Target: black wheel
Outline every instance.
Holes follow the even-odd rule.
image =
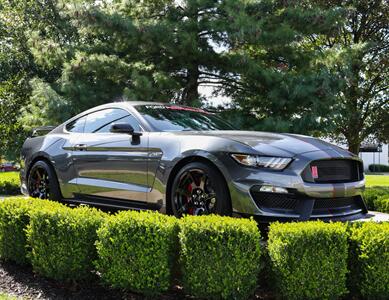
[[[180,217],[184,215],[205,215],[210,214],[231,215],[231,202],[228,188],[221,174],[214,168],[204,163],[198,162],[193,162],[183,167],[178,173],[174,179],[170,196],[173,212],[176,217]]]
[[[30,196],[34,198],[49,199],[55,201],[61,201],[61,195],[56,175],[52,167],[43,161],[37,161],[32,167],[29,173],[28,178],[28,191]]]

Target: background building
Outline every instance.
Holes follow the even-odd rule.
[[[364,170],[368,170],[369,165],[374,164],[376,164],[389,165],[389,145],[387,144],[380,144],[376,143],[378,144],[362,144],[359,155],[359,157],[363,160],[364,164]]]

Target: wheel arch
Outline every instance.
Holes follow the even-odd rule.
[[[26,170],[25,181],[27,185],[28,183],[30,172],[32,168],[35,164],[36,162],[41,161],[45,162],[52,170],[55,176],[55,179],[58,186],[60,196],[63,197],[60,185],[59,184],[58,176],[53,163],[44,153],[39,153],[33,158],[29,164],[27,169]]]
[[[49,165],[53,170],[57,177],[57,175],[55,171],[55,169],[52,163],[48,157],[43,154],[39,154],[33,158],[29,164],[27,169],[26,172],[26,179],[27,181],[31,170],[35,163],[39,161],[43,161]]]
[[[193,162],[200,162],[204,163],[213,168],[218,172],[225,183],[228,188],[228,185],[227,180],[221,169],[211,160],[203,156],[197,155],[192,155],[185,157],[180,160],[175,164],[170,173],[167,182],[166,189],[166,193],[165,197],[166,201],[166,211],[168,214],[172,214],[171,200],[170,197],[173,181],[175,177],[182,168],[186,165]],[[230,198],[231,198],[230,192],[229,188],[228,191]],[[230,205],[232,205],[231,200],[230,201]]]

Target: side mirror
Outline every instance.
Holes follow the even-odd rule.
[[[127,123],[117,123],[112,125],[110,129],[110,132],[115,133],[119,133],[128,134],[134,136],[140,136],[143,134],[139,132],[135,132],[133,127],[129,124]]]

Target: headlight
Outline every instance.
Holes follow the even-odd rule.
[[[257,167],[268,168],[276,170],[282,170],[286,168],[287,166],[292,160],[291,158],[278,157],[256,156],[258,155],[236,154],[231,154],[231,157],[239,163],[246,166]]]

